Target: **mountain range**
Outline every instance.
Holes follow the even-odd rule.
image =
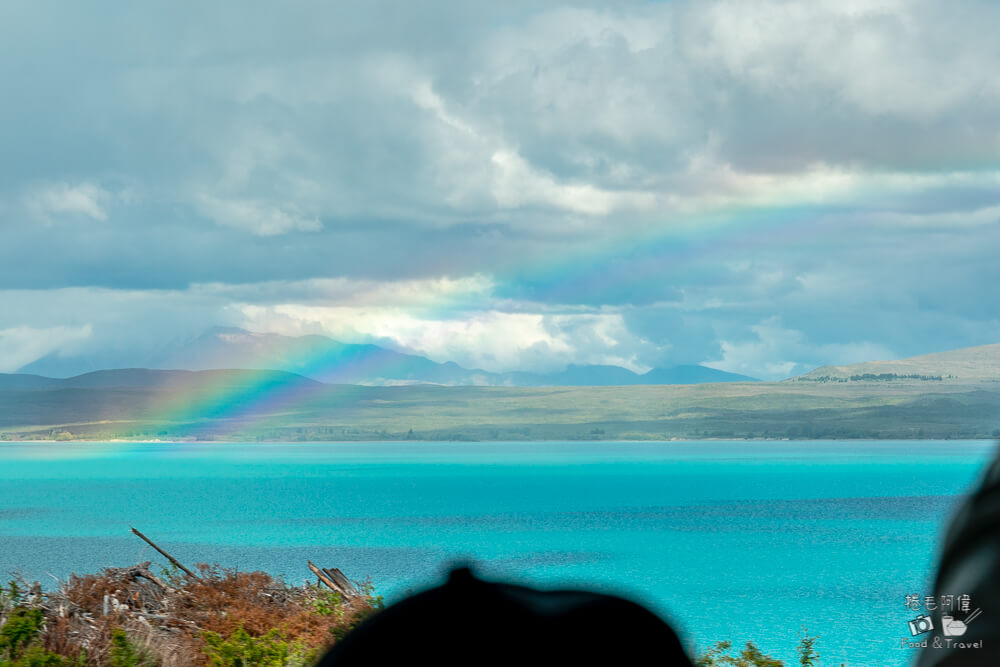
[[[279,371],[241,370],[206,370],[198,371],[132,368],[93,371],[68,378],[54,378],[31,374],[0,374],[0,390],[72,390],[142,388],[161,390],[187,390],[208,386],[259,391],[263,388],[278,388],[282,386],[321,387],[321,383],[294,373]]]
[[[196,338],[162,352],[156,357],[131,361],[129,365],[154,369],[181,369],[191,371],[234,369],[281,371],[293,373],[327,384],[353,384],[383,386],[418,384],[539,387],[544,386],[610,386],[708,383],[713,382],[752,382],[753,378],[694,364],[652,369],[642,375],[618,366],[600,365],[571,365],[559,372],[541,373],[519,371],[500,373],[465,368],[453,362],[438,363],[422,356],[402,353],[372,344],[347,344],[319,335],[292,337],[269,333],[255,333],[236,328],[213,328]],[[19,375],[55,377],[90,377],[89,368],[74,365],[74,360],[51,355],[19,369]],[[24,377],[16,381],[28,386],[45,380]]]

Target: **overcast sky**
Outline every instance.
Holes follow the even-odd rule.
[[[292,335],[323,333],[346,342],[371,342],[490,370],[555,370],[569,363],[612,363],[638,370],[695,362],[775,380],[821,365],[900,357],[1000,341],[1000,49],[998,4],[836,0],[795,4],[765,1],[557,3],[517,2],[274,3],[252,2],[77,3],[7,0],[0,9],[0,371],[11,372],[51,353],[122,363],[221,325]]]

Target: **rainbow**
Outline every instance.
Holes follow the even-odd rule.
[[[292,414],[310,401],[322,396],[328,399],[323,405],[332,409],[356,403],[369,388],[351,384],[334,386],[315,380],[315,376],[347,374],[377,368],[375,363],[323,366],[317,358],[303,375],[274,371],[238,370],[198,372],[196,383],[169,388],[159,393],[145,420],[158,427],[157,435],[172,438],[208,440],[240,433],[248,435],[268,422]]]
[[[706,256],[730,249],[750,258],[755,247],[777,242],[820,246],[828,240],[828,233],[824,231],[826,220],[834,208],[830,206],[786,205],[763,209],[739,207],[681,219],[652,228],[638,230],[619,239],[604,238],[563,251],[543,264],[509,263],[496,273],[497,283],[527,285],[530,289],[525,298],[564,304],[593,303],[595,296],[608,298],[608,302],[629,303],[631,295],[647,293],[641,286],[656,280],[662,281],[665,271],[680,268]]]
[[[816,230],[831,207],[801,206],[732,209],[683,219],[633,234],[617,242],[596,241],[547,259],[544,264],[512,261],[493,274],[501,288],[505,284],[528,285],[533,299],[569,304],[591,302],[595,295],[625,302],[624,295],[638,292],[637,287],[648,281],[662,280],[665,268],[676,269],[704,254],[726,247],[750,253],[754,247],[779,237],[783,242],[820,243]],[[246,433],[290,414],[317,397],[324,396],[324,406],[333,409],[357,403],[369,388],[355,385],[363,377],[399,377],[396,366],[400,357],[393,354],[352,354],[345,349],[305,344],[290,357],[262,350],[244,363],[249,368],[294,368],[305,380],[290,374],[261,371],[220,371],[192,389],[167,390],[150,410],[148,420],[163,427],[167,436],[206,439]],[[418,306],[423,313],[434,313],[434,304],[423,303]]]

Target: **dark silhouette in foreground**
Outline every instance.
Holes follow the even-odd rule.
[[[674,631],[659,617],[639,605],[618,597],[582,591],[541,591],[527,587],[481,581],[466,568],[454,570],[445,584],[410,597],[369,618],[334,646],[318,665],[325,667],[420,664],[440,667],[482,665],[603,665],[651,664],[688,667],[692,665]]]
[[[934,589],[935,600],[944,595],[969,596],[969,611],[963,611],[955,606],[950,610],[939,607],[931,612],[932,631],[912,638],[922,641],[926,638],[927,646],[921,650],[918,667],[963,667],[1000,665],[1000,449],[998,449],[975,491],[965,499],[949,525],[942,548]],[[964,619],[972,619],[966,626]]]

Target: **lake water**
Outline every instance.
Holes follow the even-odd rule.
[[[546,586],[584,586],[631,596],[669,618],[689,644],[702,648],[717,640],[754,641],[777,658],[792,660],[801,626],[818,635],[823,665],[906,665],[914,654],[898,646],[914,613],[905,609],[906,594],[931,594],[931,576],[939,536],[957,500],[975,481],[995,446],[988,441],[705,442],[649,443],[216,443],[0,443],[0,573],[15,569],[54,586],[52,578],[161,558],[128,531],[135,526],[187,564],[206,562],[284,574],[291,583],[310,579],[305,560],[342,569],[352,580],[368,577],[388,599],[439,582],[450,562],[475,561],[484,575]]]

